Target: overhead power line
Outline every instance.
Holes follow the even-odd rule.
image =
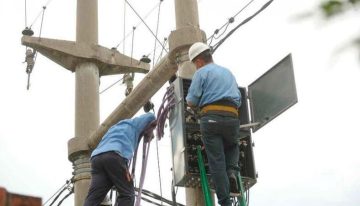
[[[148,29],[150,32],[154,37],[161,45],[166,52],[168,52],[164,46],[157,37],[151,29],[146,23],[143,19],[138,13],[127,0],[125,0],[126,2],[133,11],[144,24]]]
[[[274,1],[272,0],[271,0],[264,4],[259,10],[249,17],[247,18],[238,25],[233,29],[223,38],[213,46],[212,52],[214,53],[221,44],[228,38],[239,28],[251,20],[265,9]]]
[[[160,0],[160,3],[158,9],[157,23],[156,30],[156,37],[154,45],[153,60],[153,67],[155,63],[155,54],[157,46],[157,43],[156,38],[157,40],[159,26],[160,16],[161,2],[164,0]]]
[[[253,3],[254,0],[251,0],[233,16],[229,18],[227,22],[218,29],[217,28],[214,32],[207,40],[211,39],[212,42],[212,40],[218,32],[224,28],[226,25],[226,27],[223,33],[216,38],[218,38],[225,33],[226,30],[229,24],[234,22],[235,18],[252,3]]]
[[[112,84],[100,92],[99,94],[102,94],[103,93],[112,87],[116,84],[124,79],[124,75],[123,77]]]
[[[25,27],[27,27],[27,0],[25,0]]]
[[[43,10],[47,8],[47,6],[54,0],[48,0],[44,6],[43,5],[42,9],[38,14],[34,20],[29,27],[29,28],[33,28],[32,27],[38,19],[43,13]]]
[[[132,31],[129,31],[125,36],[125,23],[124,23],[123,40],[118,43],[115,47],[116,48],[118,48],[121,44],[125,44],[125,40],[132,34]],[[158,3],[150,10],[149,11],[143,18],[144,20],[148,18],[152,12],[156,11],[155,10],[161,2]],[[144,22],[140,20],[140,22],[139,23],[134,26],[137,27],[138,27]],[[124,7],[125,9],[126,2],[125,0],[124,1]],[[123,50],[125,50],[125,45],[123,45]],[[124,14],[124,20],[125,18],[125,13]],[[123,11],[125,12],[125,10]]]

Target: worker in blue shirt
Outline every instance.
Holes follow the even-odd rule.
[[[146,113],[140,116],[130,119],[121,120],[109,129],[91,155],[91,171],[92,179],[88,194],[85,201],[84,206],[99,206],[106,196],[109,190],[114,186],[119,194],[117,200],[117,205],[128,206],[133,206],[135,197],[134,186],[128,170],[128,162],[132,159],[140,138],[144,136],[144,141],[150,141],[151,135],[142,135],[147,131],[153,132],[149,129],[150,127],[154,128],[156,124],[154,113]]]
[[[238,109],[241,103],[241,95],[235,77],[228,69],[213,63],[212,55],[209,46],[201,42],[197,42],[192,45],[189,50],[189,60],[195,64],[197,70],[193,76],[192,81],[186,99],[188,106],[195,108],[200,108],[200,129],[208,160],[211,176],[214,182],[218,203],[223,206],[228,206],[232,205],[229,195],[239,195],[239,187],[236,180],[236,172],[238,171],[239,151],[238,142],[240,126],[238,115]]]

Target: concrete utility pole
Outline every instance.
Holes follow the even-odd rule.
[[[89,157],[90,151],[87,141],[88,137],[96,130],[99,125],[99,77],[103,75],[110,75],[123,73],[136,72],[147,73],[149,70],[149,65],[121,54],[116,50],[111,50],[98,45],[98,4],[97,0],[77,0],[77,25],[76,42],[42,38],[36,38],[28,36],[23,36],[22,40],[22,44],[33,48],[70,71],[75,72],[75,132],[75,137],[69,140],[68,145],[68,158],[73,163],[74,173],[74,192],[75,196],[74,201],[74,206],[83,206],[89,187],[91,178]]]
[[[87,195],[91,180],[89,156],[89,151],[83,140],[91,134],[91,132],[95,130],[99,124],[99,68],[95,63],[89,62],[84,62],[76,65],[75,74],[75,137],[68,142],[68,149],[74,151],[72,160],[75,174],[74,193],[75,195],[74,202],[76,206],[85,204],[83,203]],[[97,0],[77,0],[76,43],[83,43],[89,45],[98,45],[98,4]]]
[[[100,141],[102,137],[110,127],[120,120],[123,119],[132,117],[168,80],[179,69],[178,75],[182,77],[191,79],[196,69],[194,65],[188,60],[188,48],[194,43],[200,41],[205,42],[206,38],[205,33],[200,30],[199,25],[198,8],[196,0],[175,0],[176,26],[176,30],[172,32],[169,37],[169,45],[170,49],[169,54],[162,59],[155,67],[138,85],[130,94],[110,115],[93,134],[89,139],[89,147],[94,149]],[[204,200],[201,188],[186,188],[186,205],[200,206],[204,205]]]
[[[191,27],[200,29],[199,23],[198,6],[196,0],[176,0],[175,3],[176,25],[176,29],[179,30],[185,29]],[[187,57],[188,55],[188,47],[183,49],[179,52],[186,55],[185,60],[179,62],[179,68],[178,76],[184,78],[191,79],[196,70],[195,65],[191,63]],[[192,188],[188,187],[190,188],[185,188],[186,196],[186,205],[202,206],[205,205],[204,199],[204,195],[201,188]],[[204,34],[204,39],[206,39],[205,36]]]

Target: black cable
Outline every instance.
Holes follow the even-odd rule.
[[[142,189],[142,194],[152,198],[160,201],[161,200],[166,203],[170,205],[173,205],[173,202],[172,201],[160,196],[161,195],[156,194],[145,189]],[[176,203],[176,205],[180,206],[184,206],[184,205],[180,203]],[[138,191],[138,188],[135,188],[136,191]]]
[[[260,9],[252,15],[243,21],[237,26],[228,33],[225,37],[215,44],[212,50],[212,53],[214,53],[219,46],[228,38],[239,28],[243,25],[250,21],[250,20],[256,16],[269,6],[273,1],[274,0],[271,0],[269,1],[260,8],[262,9]]]
[[[158,203],[152,201],[144,197],[141,197],[141,199],[147,202],[158,206],[163,206]]]
[[[213,38],[215,39],[219,39],[227,30],[229,25],[231,25],[229,24],[233,22],[230,22],[230,19],[229,21],[226,25],[225,29],[224,30],[221,34],[216,37],[215,38],[215,34]]]
[[[161,45],[166,52],[168,52],[164,46],[164,45],[161,44],[161,43],[154,33],[142,18],[131,5],[127,0],[125,0],[126,2],[129,6],[134,12],[141,20],[151,33],[155,38]]]
[[[48,202],[60,191],[65,187],[66,188],[65,186],[69,184],[68,182],[70,181],[68,179],[65,184],[58,189],[50,198],[46,201],[45,202],[43,205],[43,206]]]
[[[60,196],[67,188],[68,187],[66,187],[62,189],[60,193],[56,196],[49,206],[52,206],[55,202]]]
[[[235,19],[235,17],[238,15],[251,4],[254,0],[252,0],[246,4],[242,9],[233,16],[229,19]],[[215,30],[214,34],[207,39],[208,41],[211,37],[212,39],[215,35],[215,34],[219,33],[217,32],[221,30],[221,29],[229,24],[229,20],[227,22],[218,29]]]
[[[177,191],[175,189],[174,180],[172,180],[171,185],[171,191],[173,204],[171,205],[176,206],[177,205],[176,202],[176,197],[177,193],[176,195]]]
[[[72,194],[74,193],[74,188],[72,187],[68,194],[62,198],[59,202],[57,206],[60,206],[64,200]]]

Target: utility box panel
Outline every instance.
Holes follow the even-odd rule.
[[[248,88],[248,92],[249,96],[252,121],[254,123],[259,123],[258,125],[253,127],[253,132],[255,132],[269,122],[285,111],[293,105],[298,102],[296,90],[294,74],[291,53],[283,59],[252,83]]]
[[[199,123],[200,119],[198,115],[187,109],[186,96],[192,80],[186,79],[178,78],[173,82],[176,98],[176,102],[179,102],[171,113],[169,118],[172,143],[173,167],[173,177],[175,185],[189,187],[200,187],[200,175],[197,160],[196,148],[198,145],[203,146],[201,138],[200,127]],[[239,143],[240,154],[239,157],[239,165],[245,189],[248,189],[256,183],[256,175],[252,144],[251,133],[249,128],[245,128],[240,130]],[[248,105],[247,105],[245,88],[239,88],[243,95],[242,105],[239,109],[240,114],[239,118],[246,124],[249,123]],[[204,162],[206,171],[210,185],[213,185],[209,174],[209,168],[205,151],[203,149],[202,154],[204,158]]]

